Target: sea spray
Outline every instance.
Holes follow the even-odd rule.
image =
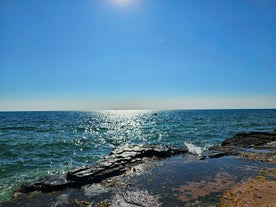
[[[185,144],[187,148],[189,153],[196,155],[201,156],[202,153],[205,149],[206,151],[206,146],[203,148],[202,148],[198,146],[193,145],[195,144],[184,142],[184,144]]]

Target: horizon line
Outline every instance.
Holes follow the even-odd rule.
[[[179,110],[186,111],[207,110],[276,110],[276,106],[275,108],[264,107],[264,108],[259,107],[261,108],[192,108],[186,109],[182,108],[160,109],[101,109],[83,110],[82,109],[76,110],[65,109],[61,110],[60,109],[40,110],[0,110],[0,113],[5,112],[89,112],[108,111],[181,111]]]

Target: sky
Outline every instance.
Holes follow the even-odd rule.
[[[0,111],[13,110],[85,110],[108,109],[204,109],[227,108],[276,108],[276,0],[270,0],[146,0],[0,0]]]

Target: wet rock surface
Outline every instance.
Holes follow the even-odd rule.
[[[51,177],[47,177],[34,183],[23,185],[18,191],[22,193],[27,193],[35,191],[50,192],[64,189],[68,187],[75,188],[79,188],[83,186],[88,184],[99,183],[106,179],[123,174],[132,166],[136,165],[142,162],[146,158],[164,158],[179,154],[183,154],[187,152],[187,150],[181,148],[164,146],[158,145],[131,145],[118,148],[111,152],[111,154],[105,157],[102,162],[91,166],[86,166],[69,172],[65,174]]]
[[[275,130],[271,132],[260,132],[238,133],[233,137],[229,138],[222,142],[221,146],[214,146],[210,148],[204,157],[208,156],[210,158],[217,158],[232,155],[241,157],[249,159],[254,159],[260,161],[264,161],[274,163],[276,158],[276,132]]]

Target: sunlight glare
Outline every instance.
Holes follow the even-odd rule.
[[[106,115],[106,116],[115,117],[128,117],[128,118],[140,116],[147,113],[151,113],[153,111],[151,110],[101,110],[97,111],[99,112]]]
[[[136,0],[110,0],[111,3],[119,6],[129,6],[134,4],[138,1]]]

